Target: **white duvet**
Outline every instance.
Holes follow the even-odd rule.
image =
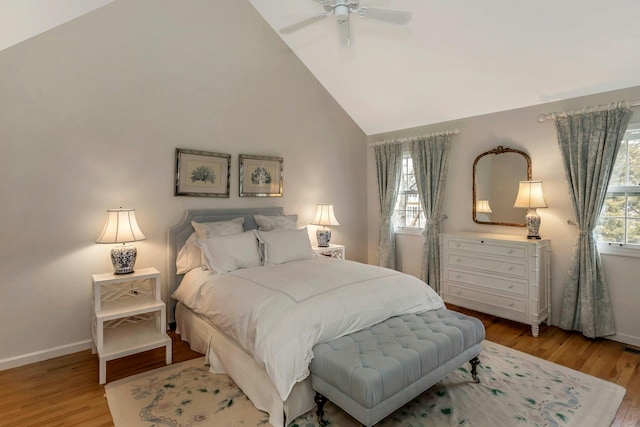
[[[294,384],[310,375],[308,368],[313,356],[312,349],[315,345],[367,327],[393,316],[420,312],[445,307],[442,299],[426,284],[415,277],[392,270],[360,263],[319,257],[313,259],[240,270],[222,274],[200,274],[196,279],[183,284],[174,295],[194,311],[207,317],[226,334],[235,340],[263,366],[283,400],[287,398]]]

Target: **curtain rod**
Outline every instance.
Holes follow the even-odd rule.
[[[594,107],[594,111],[609,109],[613,106],[620,106],[621,104],[625,104],[627,108],[640,107],[640,100],[636,100],[634,101],[626,101],[612,102],[605,106],[598,105]],[[542,123],[547,120],[554,120],[558,117],[565,117],[573,112],[573,111],[568,112],[564,111],[560,112],[543,113],[539,114],[537,118],[538,122]],[[592,107],[586,107],[581,111],[584,111]]]
[[[437,136],[441,136],[456,135],[460,133],[460,129],[454,128],[456,129],[452,129],[424,134],[414,135],[379,141],[368,142],[369,147],[380,145],[389,144],[400,144],[419,138],[425,138]]]

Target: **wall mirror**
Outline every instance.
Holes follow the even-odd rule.
[[[517,208],[513,207],[519,187],[519,181],[530,181],[532,177],[530,156],[521,151],[500,146],[494,149],[480,154],[475,160],[473,166],[473,219],[475,223],[484,224],[526,227],[526,209]]]

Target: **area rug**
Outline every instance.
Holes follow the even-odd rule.
[[[442,381],[376,425],[378,426],[415,427],[440,426],[478,426],[482,427],[537,426],[576,426],[602,427],[611,425],[626,390],[617,385],[485,340],[478,371],[482,383],[477,384],[472,381],[467,364],[456,370]],[[204,364],[204,357],[190,361],[168,366],[111,383],[105,387],[109,407],[116,427],[203,426],[227,427],[248,426],[269,426],[267,414],[257,410],[232,381],[226,375],[210,374]],[[328,426],[359,427],[359,423],[329,402],[325,407]],[[314,427],[318,425],[315,415],[310,413],[291,422],[290,427]]]

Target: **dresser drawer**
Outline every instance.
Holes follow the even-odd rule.
[[[526,247],[518,244],[511,244],[503,242],[496,242],[486,239],[447,239],[446,242],[448,251],[453,251],[496,256],[502,256],[517,259],[526,259]]]
[[[463,268],[483,271],[494,274],[502,274],[524,279],[527,277],[527,264],[525,260],[519,261],[511,258],[491,257],[482,257],[478,256],[474,253],[466,253],[452,252],[447,254],[443,264],[447,267]]]
[[[479,287],[491,291],[507,292],[511,294],[524,297],[527,292],[527,282],[523,281],[513,280],[503,277],[479,274],[480,273],[448,268],[444,270],[444,277],[447,282],[457,282],[475,287]]]
[[[454,285],[449,285],[449,290],[448,294],[453,298],[450,298],[452,303],[456,303],[455,299],[469,300],[475,303],[480,303],[496,307],[513,311],[522,314],[526,314],[526,301],[482,292],[461,287]]]

